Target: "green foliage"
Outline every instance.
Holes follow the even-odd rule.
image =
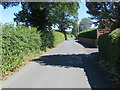
[[[47,48],[51,48],[59,44],[64,41],[64,37],[62,33],[54,31],[50,31],[42,32],[37,31],[37,28],[32,28],[34,27],[29,28],[21,25],[19,25],[16,27],[15,28],[13,24],[4,24],[2,30],[3,30],[2,34],[2,61],[0,65],[0,67],[2,71],[2,77],[3,77],[11,73],[12,72],[16,71],[18,69],[22,66],[25,61],[26,63],[26,58],[28,58],[30,59],[32,55],[33,57],[35,56],[42,53],[44,50],[45,52]]]
[[[79,26],[79,30],[81,31],[90,29],[90,28],[92,24],[92,23],[91,19],[87,18],[84,18],[80,21]]]
[[[74,35],[70,34],[72,35],[67,34],[67,38],[74,37]]]
[[[2,39],[2,62],[0,66],[2,70],[3,76],[10,72],[12,72],[18,68],[22,65],[22,62],[24,62],[24,57],[30,53],[36,53],[40,51],[41,41],[40,37],[40,33],[36,31],[38,29],[34,28],[28,28],[24,26],[20,25],[19,25],[16,27],[15,28],[12,24],[10,25],[4,25],[2,29],[3,30],[2,33],[3,34]]]
[[[41,50],[46,51],[48,47],[49,48],[55,47],[54,46],[54,39],[53,32],[51,31],[42,31],[40,37],[41,37],[41,41],[42,45],[41,46]]]
[[[2,35],[0,35],[0,61],[2,57]],[[0,34],[2,34],[2,24],[0,22]],[[0,62],[1,64],[1,60]]]
[[[5,9],[9,7],[18,6],[19,4],[19,2],[13,2],[15,3],[11,2],[7,3],[9,2],[6,2],[2,3],[4,2],[2,2],[0,3],[4,8]]]
[[[59,44],[64,41],[64,35],[63,34],[59,32],[53,31],[54,41],[54,46],[58,45]]]
[[[71,28],[72,25],[74,29],[75,27],[75,22],[77,25],[78,17],[78,13],[79,3],[77,2],[58,2],[60,3],[57,2],[53,4],[56,6],[52,8],[54,8],[54,10],[50,11],[54,14],[51,16],[55,25],[58,25],[59,30],[64,34],[65,38],[66,41],[67,39],[67,35],[65,29]]]
[[[49,17],[50,17],[50,10],[53,8],[49,5],[52,5],[52,3],[46,2],[21,2],[22,10],[17,13],[15,13],[16,18],[15,16],[14,21],[18,23],[22,22],[22,24],[26,26],[31,26],[39,28],[37,29],[39,30],[43,30],[47,28],[51,28],[49,27],[53,24],[52,23]],[[13,3],[10,3],[14,5],[14,1]]]
[[[65,29],[69,28],[71,28],[69,27],[73,25],[73,23],[77,23],[78,17],[78,13],[79,3],[77,2],[48,2],[21,2],[22,10],[17,13],[15,13],[15,16],[14,21],[18,23],[21,22],[26,26],[30,26],[37,27],[39,31],[40,30],[44,30],[49,29],[49,30],[53,28],[51,27],[54,25],[60,26],[58,27],[61,32],[64,33],[65,37],[65,39],[67,39]],[[2,2],[2,6],[5,8],[15,6],[16,6],[20,3],[12,2]]]
[[[93,28],[93,29],[81,31],[79,35],[79,37],[87,38],[96,39],[97,39],[97,29],[99,28]]]
[[[77,23],[73,23],[73,27],[71,33],[72,34],[76,37],[77,36],[78,28],[78,24]]]
[[[88,9],[87,13],[89,13],[92,17],[92,19],[94,19],[98,22],[94,22],[99,25],[99,27],[103,28],[101,29],[108,27],[112,29],[110,30],[113,30],[117,28],[120,28],[120,24],[119,26],[120,22],[119,23],[120,19],[120,16],[119,18],[120,14],[119,12],[120,10],[120,1],[118,0],[118,2],[115,2],[112,0],[114,2],[87,2],[86,5]]]
[[[115,69],[120,75],[120,29],[117,29],[113,31],[114,32],[104,34],[99,37],[98,41],[99,51],[101,56],[105,59],[106,63],[108,63],[111,67],[111,68]]]
[[[47,31],[41,32],[41,39],[42,45],[41,46],[41,50],[46,51],[48,47],[49,48],[52,48],[57,45],[64,41],[64,35],[60,32],[55,31],[51,30],[52,31]]]

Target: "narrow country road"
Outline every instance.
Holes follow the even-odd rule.
[[[105,76],[105,75],[99,68],[96,62],[96,56],[98,52],[96,48],[91,48],[85,47],[81,44],[76,42],[73,38],[68,39],[70,40],[65,41],[61,44],[47,52],[41,57],[31,62],[20,70],[20,71],[9,77],[7,80],[3,81],[3,88],[109,88],[111,87],[111,83],[109,82]]]

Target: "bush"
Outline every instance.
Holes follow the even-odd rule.
[[[54,46],[55,46],[59,44],[65,40],[64,37],[65,36],[61,33],[56,31],[53,31],[54,41],[53,47]]]
[[[120,29],[117,29],[113,31],[114,32],[104,34],[100,36],[98,40],[98,44],[100,55],[104,58],[105,62],[109,64],[111,67],[112,68],[118,72],[116,73],[119,73],[120,75]]]
[[[41,49],[42,51],[46,51],[48,47],[49,48],[55,47],[54,46],[54,39],[53,32],[51,31],[42,31],[40,36],[41,38],[41,44],[42,42]]]
[[[22,62],[24,62],[24,57],[30,53],[36,53],[40,51],[41,44],[40,33],[41,32],[37,32],[36,28],[28,28],[24,26],[20,25],[19,25],[16,27],[15,28],[12,24],[10,25],[4,25],[2,29],[3,30],[2,35],[3,33],[2,40],[2,62],[0,66],[2,70],[2,74],[3,76],[11,72],[13,72],[17,69],[22,65]]]
[[[2,71],[2,76],[1,78],[5,76],[10,74],[10,73],[15,71],[20,68],[23,64],[25,61],[26,63],[26,57],[32,58],[31,57],[32,54],[33,56],[33,57],[39,54],[44,51],[46,51],[46,48],[51,48],[59,44],[64,41],[64,35],[62,33],[54,31],[49,31],[41,32],[37,31],[37,28],[30,28],[20,25],[19,25],[16,27],[15,28],[13,24],[5,24],[7,25],[3,25],[2,32],[2,61],[0,65],[0,67]]]
[[[87,38],[96,39],[97,39],[97,29],[99,28],[93,28],[93,29],[81,31],[79,35],[79,37]]]
[[[52,31],[47,31],[41,32],[41,41],[42,43],[41,50],[46,51],[48,47],[49,48],[52,48],[64,41],[64,36],[61,32],[50,30]]]

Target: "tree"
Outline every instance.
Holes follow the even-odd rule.
[[[103,2],[87,2],[86,5],[88,9],[87,14],[88,12],[91,16],[92,14],[92,19],[94,19],[98,22],[96,24],[100,26],[100,28],[110,27],[111,29],[120,28],[120,24],[119,26],[120,22],[120,16],[119,18],[120,14],[120,11],[119,13],[120,9],[120,1],[118,2],[105,2],[107,3]]]
[[[92,23],[91,19],[87,18],[84,18],[80,21],[79,28],[80,31],[91,29],[90,28],[92,24]]]
[[[76,38],[78,31],[78,24],[76,22],[74,23],[73,24],[72,32],[71,32]]]
[[[58,27],[60,30],[64,35],[65,36],[65,40],[67,40],[67,37],[65,29],[70,28],[72,27],[70,26],[73,26],[76,21],[77,23],[78,17],[78,13],[79,3],[77,2],[61,2],[59,3],[55,3],[55,7],[56,6],[52,12],[53,13],[53,17],[51,17],[55,19],[53,19],[55,23],[55,25],[58,25]]]
[[[26,26],[30,26],[37,27],[39,31],[40,30],[44,30],[51,29],[52,23],[49,17],[50,17],[50,10],[53,8],[49,6],[52,4],[48,2],[43,2],[37,3],[39,2],[35,3],[37,2],[25,2],[23,3],[22,1],[21,5],[22,3],[22,9],[19,13],[15,13],[16,18],[14,18],[14,21],[18,23],[20,22],[24,25]]]
[[[20,23],[21,23],[26,26],[30,26],[37,27],[39,31],[40,30],[44,30],[51,27],[49,26],[52,26],[52,23],[50,19],[49,18],[51,8],[52,10],[51,4],[53,3],[47,2],[20,2],[22,3],[18,2],[3,2],[2,5],[4,8],[5,9],[9,7],[17,6],[17,5],[21,4],[22,8],[22,10],[17,13],[13,14],[17,17],[14,18],[14,20],[17,24]]]
[[[15,14],[16,18],[14,18],[14,21],[18,23],[20,23],[20,21],[23,25],[28,26],[33,26],[38,28],[38,30],[44,30],[51,29],[52,26],[58,25],[58,27],[63,34],[65,35],[65,39],[67,39],[66,33],[65,29],[70,28],[70,27],[75,20],[76,20],[78,15],[77,16],[77,11],[79,7],[79,3],[77,2],[58,2],[60,3],[56,2],[57,3],[53,2],[31,2],[33,3],[27,2],[21,2],[22,8],[22,10],[20,12]],[[17,3],[2,3],[2,4],[4,7],[5,8],[12,6],[15,6],[19,4]]]

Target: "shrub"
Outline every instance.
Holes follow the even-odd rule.
[[[15,28],[12,24],[10,25],[4,25],[2,29],[3,30],[2,35],[3,33],[2,40],[2,62],[0,66],[2,70],[2,74],[3,76],[9,73],[14,71],[22,65],[22,62],[24,62],[24,58],[27,54],[32,53],[36,53],[40,51],[41,43],[40,34],[41,33],[37,32],[36,28],[28,28],[24,26],[20,25],[19,25],[16,27]]]
[[[42,51],[46,51],[48,49],[46,48],[50,48],[54,47],[53,43],[54,45],[54,37],[52,31],[42,31],[40,36],[41,38],[41,44],[42,42],[41,49]]]
[[[52,48],[57,45],[64,41],[64,36],[61,32],[50,30],[52,31],[45,31],[41,32],[41,41],[42,43],[41,50],[46,51],[48,47],[49,48]]]
[[[97,39],[97,29],[99,28],[93,28],[93,29],[81,31],[79,34],[79,38],[80,37],[86,38]]]
[[[98,45],[100,54],[105,60],[105,62],[109,64],[113,69],[117,71],[117,73],[119,73],[120,75],[120,29],[117,29],[113,31],[114,32],[104,34],[99,37],[98,41]]]
[[[64,37],[65,36],[61,33],[56,31],[53,31],[54,40],[54,44],[53,45],[55,46],[59,44],[65,40]]]
[[[51,48],[59,44],[64,41],[64,35],[62,33],[54,31],[47,31],[41,32],[37,31],[37,28],[30,28],[20,25],[19,25],[16,27],[15,28],[13,24],[5,24],[4,26],[3,24],[2,33],[2,61],[0,65],[0,67],[2,71],[2,76],[1,78],[5,76],[10,74],[10,73],[15,71],[20,68],[23,64],[25,61],[26,63],[26,57],[31,58],[31,55],[33,55],[33,57],[39,54],[44,51],[46,51],[46,48]]]

